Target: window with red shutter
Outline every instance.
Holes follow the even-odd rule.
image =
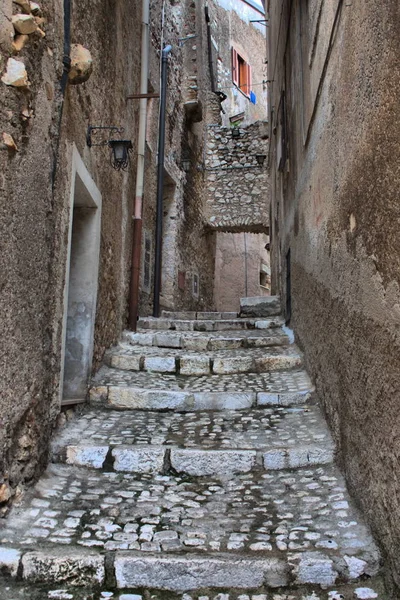
[[[244,60],[242,56],[238,54],[236,50],[232,47],[232,80],[235,85],[248,97],[250,97],[252,76],[251,73],[251,66]]]

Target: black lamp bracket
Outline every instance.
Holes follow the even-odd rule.
[[[87,130],[86,139],[87,146],[90,148],[93,146],[107,146],[109,143],[109,139],[102,139],[98,142],[94,143],[92,139],[98,134],[100,130],[106,130],[116,134],[120,135],[124,132],[124,128],[113,126],[93,126],[89,125]]]

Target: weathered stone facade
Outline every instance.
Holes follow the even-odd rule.
[[[71,40],[74,57],[73,71],[63,97],[60,88],[64,39],[64,5],[58,0],[43,0],[38,9],[24,2],[17,4],[7,0],[2,3],[1,43],[0,124],[4,144],[1,152],[0,219],[2,258],[0,293],[3,310],[0,319],[1,346],[0,511],[20,485],[35,479],[48,459],[48,442],[63,400],[82,400],[81,388],[63,389],[63,382],[76,377],[79,363],[85,373],[98,366],[106,349],[117,341],[126,323],[130,275],[139,101],[126,99],[140,90],[141,3],[73,2],[71,14]],[[153,0],[150,4],[150,91],[159,92],[159,66],[161,45],[173,44],[168,70],[166,141],[165,265],[163,282],[166,306],[184,304],[193,309],[212,306],[215,234],[203,231],[203,175],[194,168],[187,174],[180,163],[184,144],[197,156],[202,147],[203,128],[184,108],[187,95],[186,85],[197,68],[193,56],[193,45],[181,45],[179,39],[197,30],[199,53],[205,52],[203,3]],[[147,256],[150,276],[145,292],[142,278],[141,313],[151,312],[156,183],[156,164],[158,129],[158,98],[149,100],[143,221],[143,246],[146,233],[150,239]],[[132,140],[133,150],[128,171],[115,172],[110,165],[110,148],[86,145],[87,125],[124,127],[124,137]],[[32,33],[18,33],[11,16],[26,12],[17,22],[31,22]],[[209,76],[205,67],[198,75],[204,98],[210,91]],[[93,132],[93,141],[109,139],[113,134],[107,130]],[[174,269],[170,277],[167,257],[170,247]],[[186,273],[182,289],[178,289],[179,273]]]
[[[265,163],[268,150],[268,133],[267,124],[263,122],[257,122],[239,130],[240,138],[233,138],[231,128],[210,125],[208,129],[205,169],[207,173],[207,202],[205,216],[210,227],[222,231],[243,231],[262,232],[268,230],[269,220],[269,207],[267,199],[269,194],[269,178]]]
[[[398,190],[400,182],[398,160],[400,134],[399,103],[400,86],[398,58],[400,7],[396,0],[382,4],[314,1],[269,3],[271,106],[271,150],[273,287],[282,292],[283,300],[291,298],[292,323],[329,419],[347,479],[383,547],[396,589],[391,597],[397,598],[400,587],[400,512],[398,471],[400,402],[399,371],[399,266],[398,231],[399,213]]]

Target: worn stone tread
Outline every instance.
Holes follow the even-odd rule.
[[[200,332],[193,331],[187,332],[163,331],[151,331],[139,328],[136,333],[129,331],[124,331],[122,335],[122,340],[127,343],[134,345],[179,348],[191,351],[195,350],[206,351],[224,349],[228,349],[258,347],[266,347],[278,345],[285,345],[290,341],[279,325],[271,330],[267,329],[241,330],[234,331]]]
[[[173,449],[170,459],[173,467],[180,471],[203,475],[223,469],[232,471],[263,467],[267,469],[294,468],[311,464],[325,464],[333,460],[334,448],[330,434],[320,410],[317,406],[306,406],[301,408],[276,407],[247,411],[205,411],[181,413],[171,412],[136,411],[126,414],[119,411],[107,411],[89,410],[64,428],[52,443],[53,461],[59,461],[102,469],[107,463],[110,450],[117,461],[116,468],[134,472],[161,472],[165,467],[167,449]],[[231,450],[257,451],[238,453]],[[202,466],[202,461],[208,463]]]
[[[313,389],[312,384],[305,370],[300,369],[287,371],[282,371],[254,374],[256,373],[220,375],[216,374],[195,376],[189,377],[180,375],[148,372],[130,372],[103,366],[92,380],[92,386],[117,386],[139,388],[150,390],[162,390],[200,392],[232,392],[270,392],[279,393],[305,391]]]
[[[210,331],[221,331],[253,329],[272,329],[284,325],[284,320],[278,316],[277,317],[259,318],[254,318],[240,317],[232,319],[204,319],[200,320],[188,319],[181,319],[155,318],[153,317],[139,318],[138,323],[138,327],[146,330],[154,330],[165,331],[169,330],[178,331],[197,331],[201,332]]]
[[[154,557],[187,560],[189,566],[198,555],[203,560],[260,560],[275,559],[284,564],[300,584],[309,583],[333,585],[340,580],[359,579],[363,574],[375,576],[379,569],[379,554],[370,534],[348,496],[343,479],[334,465],[271,473],[255,472],[225,477],[206,477],[193,479],[179,476],[137,475],[94,471],[65,465],[50,465],[45,475],[12,511],[0,531],[0,543],[2,547],[17,549],[24,555],[33,551],[58,556],[61,551],[75,557],[75,563],[85,551],[92,555],[124,551],[133,552],[127,555],[149,561],[152,578]],[[148,587],[158,587],[149,582]]]
[[[134,346],[125,343],[121,344],[107,353],[105,361],[109,366],[124,370],[165,372],[180,373],[184,375],[197,375],[213,373],[220,374],[251,372],[265,372],[275,370],[286,370],[292,368],[298,368],[302,366],[302,355],[295,346],[284,346],[264,348],[245,348],[209,351],[189,351],[166,348],[149,347],[145,348],[139,345]]]

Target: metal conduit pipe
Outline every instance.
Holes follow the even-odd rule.
[[[137,154],[137,164],[136,183],[135,200],[133,220],[133,235],[131,269],[130,293],[129,298],[129,328],[136,332],[137,324],[139,297],[139,289],[142,231],[142,214],[144,183],[145,155],[146,128],[147,120],[147,98],[141,98],[139,106],[139,120]],[[149,0],[143,0],[142,5],[142,29],[141,52],[141,67],[140,94],[148,94],[149,46]]]
[[[161,80],[160,99],[159,128],[158,157],[157,186],[156,228],[155,245],[154,289],[153,314],[154,317],[159,317],[160,309],[161,273],[162,251],[162,238],[163,216],[163,198],[164,176],[165,127],[166,103],[168,55],[172,49],[172,45],[167,45],[162,52]]]

